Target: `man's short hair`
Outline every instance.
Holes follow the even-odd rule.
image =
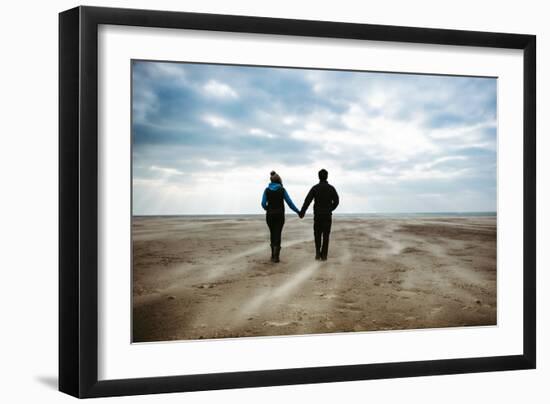
[[[318,172],[318,176],[320,180],[325,181],[328,179],[328,171],[324,169],[322,169]]]

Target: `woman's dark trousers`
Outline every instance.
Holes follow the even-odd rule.
[[[266,221],[270,231],[270,239],[272,251],[272,260],[275,262],[279,262],[279,256],[281,248],[281,236],[283,227],[285,222],[285,218],[284,213],[267,213],[266,216]]]

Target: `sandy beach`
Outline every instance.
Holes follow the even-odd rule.
[[[334,216],[328,262],[315,261],[311,216],[301,220],[294,216],[286,216],[280,264],[270,263],[269,256],[268,230],[263,215],[243,217],[133,217],[133,342],[329,333],[338,332],[496,325],[496,217],[428,217],[390,218]]]

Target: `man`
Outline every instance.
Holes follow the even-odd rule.
[[[319,183],[313,186],[306,197],[299,215],[302,219],[313,199],[314,201],[314,230],[315,246],[316,250],[315,259],[326,261],[328,254],[329,235],[330,235],[332,219],[332,213],[337,207],[339,203],[339,197],[334,187],[327,182],[328,176],[327,170],[321,169],[318,173]]]

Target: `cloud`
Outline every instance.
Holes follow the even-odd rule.
[[[226,98],[233,99],[238,98],[238,94],[231,87],[226,84],[219,82],[215,80],[209,80],[203,87],[204,91],[209,95],[220,98]]]
[[[181,171],[177,169],[173,168],[161,167],[154,165],[150,167],[150,170],[157,172],[159,172],[166,176],[179,175],[185,174]]]
[[[221,117],[212,115],[205,115],[201,118],[210,125],[215,128],[228,128],[232,126],[232,124],[227,120]]]
[[[496,79],[359,72],[353,72],[179,63],[133,62],[132,126],[134,181],[134,214],[189,213],[261,213],[259,198],[271,170],[276,169],[283,177],[285,185],[298,205],[316,179],[316,172],[322,167],[329,169],[329,178],[342,195],[341,212],[436,210],[470,210],[487,211],[496,209]]]
[[[252,136],[256,136],[270,138],[275,138],[276,136],[271,133],[265,131],[265,130],[258,128],[252,128],[248,131]]]

